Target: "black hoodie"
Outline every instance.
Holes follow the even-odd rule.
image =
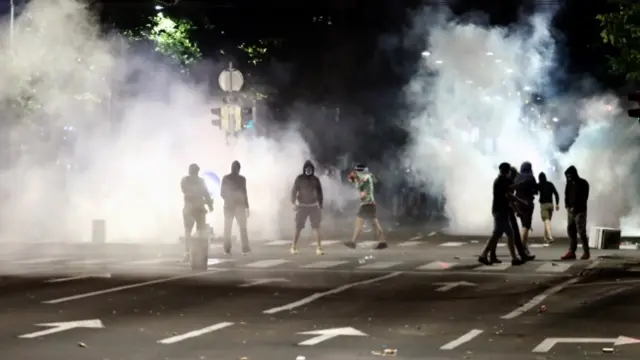
[[[318,205],[321,209],[323,206],[323,190],[319,178],[315,174],[315,168],[311,161],[307,160],[303,166],[303,173],[297,176],[291,191],[291,203],[295,204],[297,199],[298,204],[302,206],[311,206]]]
[[[246,183],[246,178],[239,174],[241,166],[238,161],[234,161],[231,166],[231,173],[224,176],[221,182],[221,196],[224,201],[224,208],[239,208],[248,209],[249,207]]]
[[[587,211],[587,205],[590,187],[588,182],[584,179],[579,177],[577,170],[574,166],[570,166],[565,170],[565,175],[567,179],[567,183],[565,189],[565,207],[569,209],[573,209],[573,213],[582,213]]]
[[[538,201],[543,204],[553,203],[553,198],[555,198],[555,203],[559,206],[559,195],[553,183],[548,181],[545,173],[541,172],[539,175],[539,179],[538,186],[540,196]]]

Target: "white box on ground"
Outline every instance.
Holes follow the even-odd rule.
[[[594,226],[590,228],[589,237],[589,247],[593,249],[619,249],[620,245],[621,233],[620,229],[607,227],[602,227]]]

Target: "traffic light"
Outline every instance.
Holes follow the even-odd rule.
[[[640,118],[640,108],[636,108],[634,109],[629,109],[628,112],[628,116],[635,118]],[[628,96],[628,100],[631,101],[638,102],[636,103],[640,104],[640,92],[635,92],[637,93],[629,94]]]

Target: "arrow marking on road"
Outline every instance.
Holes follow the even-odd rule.
[[[540,353],[544,353],[548,352],[556,345],[560,343],[613,343],[614,346],[626,345],[640,343],[640,339],[637,339],[624,336],[620,336],[616,338],[548,338],[543,341],[537,346],[531,352]]]
[[[345,327],[339,328],[326,329],[303,332],[299,332],[298,334],[303,335],[316,335],[316,336],[304,341],[299,343],[298,345],[303,346],[312,346],[336,337],[341,336],[368,336],[368,335],[354,328],[350,327]]]
[[[86,279],[93,278],[111,278],[111,274],[95,274],[91,275],[83,275],[70,277],[53,279],[45,281],[48,283],[55,283],[66,282],[76,280]]]
[[[87,328],[94,329],[105,328],[101,320],[97,319],[93,319],[91,320],[72,321],[64,322],[44,323],[34,325],[37,326],[46,327],[50,327],[50,329],[40,331],[22,335],[19,336],[19,338],[34,338],[48,335],[56,333],[70,330],[76,328]]]
[[[289,282],[289,280],[284,278],[266,278],[262,279],[256,279],[240,285],[237,287],[251,287],[269,283],[278,282]]]
[[[456,282],[443,282],[433,284],[441,287],[436,288],[435,291],[444,292],[445,292],[460,286],[468,286],[466,287],[476,286],[476,284],[464,281],[460,281]]]

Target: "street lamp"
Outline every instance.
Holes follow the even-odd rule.
[[[160,11],[164,9],[164,7],[160,5],[156,5],[155,8],[155,10]]]
[[[9,37],[10,43],[9,41],[10,49],[14,48],[13,47],[14,30],[15,10],[15,5],[14,0],[10,0],[10,28]]]

